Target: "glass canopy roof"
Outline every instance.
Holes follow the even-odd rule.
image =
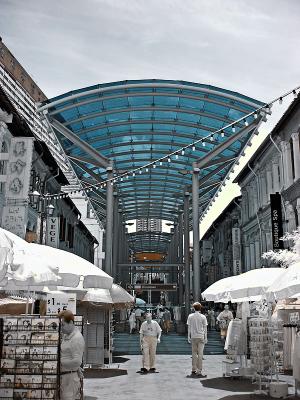
[[[113,162],[114,177],[125,173],[161,158],[201,138],[205,137],[261,107],[263,103],[235,92],[211,86],[182,81],[154,80],[139,80],[101,84],[68,92],[45,102],[44,106],[48,109],[47,117],[49,121],[57,121],[83,142],[89,144],[89,150],[64,135],[61,130],[55,129],[56,134],[71,162],[77,175],[84,184],[96,184],[107,179],[107,170],[91,157],[90,148]],[[204,140],[204,144],[198,144],[195,149],[189,148],[184,153],[173,156],[170,163],[166,158],[161,165],[157,163],[156,168],[145,168],[139,173],[117,181],[115,187],[119,197],[119,204],[125,221],[140,218],[158,218],[176,222],[183,205],[184,191],[190,190],[192,163],[210,155],[215,148],[235,134],[227,127],[223,138],[220,134]],[[255,128],[255,126],[210,159],[200,171],[200,211],[203,210],[217,190],[235,159],[241,151]],[[105,189],[99,189],[89,193],[101,219],[105,219]],[[235,125],[236,132],[245,129],[245,125],[254,124],[254,115]],[[149,249],[149,241],[138,240],[140,250]],[[164,235],[157,235],[159,241],[167,241]]]

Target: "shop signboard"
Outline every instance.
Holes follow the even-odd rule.
[[[58,293],[52,292],[54,293],[48,293],[47,296],[47,309],[46,314],[49,315],[56,315],[60,312],[64,310],[68,310],[71,311],[75,316],[76,312],[76,293]]]
[[[274,194],[270,194],[271,212],[272,235],[273,243],[273,250],[278,250],[283,249],[283,241],[279,239],[282,238],[283,234],[282,210],[281,207],[281,196],[278,192]]]
[[[144,291],[148,290],[159,291],[176,291],[177,289],[177,284],[134,284],[128,284],[127,287],[128,290],[139,290]]]
[[[25,238],[26,230],[27,216],[28,210],[27,206],[20,204],[22,205],[6,205],[3,207],[2,220],[2,225],[1,223],[2,228],[24,239]]]
[[[46,244],[49,246],[57,248],[59,247],[59,217],[49,217],[47,218],[46,235]]]
[[[237,228],[232,228],[232,245],[233,265],[233,275],[239,275],[241,272],[241,237],[240,228],[235,227]]]

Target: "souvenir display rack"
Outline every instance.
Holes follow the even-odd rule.
[[[26,316],[7,316],[0,319],[0,400],[23,399],[29,398],[34,399],[51,400],[49,399],[60,400],[60,344],[61,338],[60,323],[58,318],[54,316],[48,316],[28,315]],[[82,332],[83,328],[83,318],[80,316],[75,316],[75,324]],[[81,384],[81,399],[83,399],[83,384]]]
[[[33,399],[59,399],[60,383],[59,375],[60,373],[60,325],[58,317],[46,316],[8,316],[0,319],[0,338],[1,354],[0,397],[1,400],[20,399],[32,398]]]
[[[250,339],[249,342],[251,363],[254,368],[256,372],[256,377],[258,378],[259,388],[258,393],[266,393],[262,389],[263,385],[267,389],[269,385],[270,379],[272,377],[274,370],[274,359],[273,340],[272,329],[270,324],[270,320],[266,318],[257,317],[253,318],[249,318],[248,322]]]

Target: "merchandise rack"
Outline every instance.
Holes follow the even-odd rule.
[[[7,316],[0,319],[0,400],[23,399],[28,398],[46,400],[52,399],[56,400],[60,400],[60,352],[61,332],[59,319],[55,316],[26,315],[28,316]],[[83,328],[83,320],[81,316],[75,316],[75,324],[82,332]],[[81,380],[81,399],[83,399],[83,383]]]

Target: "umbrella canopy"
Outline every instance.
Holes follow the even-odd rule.
[[[222,279],[216,282],[204,291],[202,295],[207,301],[224,302],[233,301],[231,302],[254,301],[266,297],[266,293],[269,287],[282,273],[282,268],[260,268],[258,269],[254,269],[242,274]]]
[[[42,287],[46,284],[57,284],[60,279],[58,275],[58,268],[52,265],[49,259],[39,257],[38,255],[30,254],[28,251],[29,245],[26,241],[15,235],[1,228],[0,229],[0,245],[6,250],[6,257],[4,262],[5,274],[3,274],[3,266],[0,265],[1,275],[0,286],[6,290],[9,286],[9,290],[16,290],[19,288],[27,289],[32,286],[38,286]]]
[[[268,288],[282,273],[282,268],[259,268],[247,272],[233,277],[232,287],[230,288],[229,295],[232,302],[236,299],[245,298],[250,298],[260,296],[264,297]]]
[[[125,289],[118,285],[114,284],[113,284],[111,290],[110,288],[110,293],[114,304],[133,304],[134,302],[134,297],[129,294]]]
[[[268,289],[266,294],[269,300],[275,300],[273,299],[279,300],[293,297],[298,295],[300,291],[300,264],[299,262],[292,265],[286,269],[281,268],[281,274],[273,283]]]
[[[217,281],[210,286],[202,293],[202,297],[207,301],[213,301],[217,302],[221,300],[226,300],[228,291],[232,288],[232,282],[234,277],[228,277]]]
[[[139,306],[143,306],[147,304],[146,303],[143,299],[137,298],[135,300],[135,305]]]
[[[30,243],[27,250],[29,254],[38,256],[41,258],[49,260],[52,266],[58,268],[59,275],[62,280],[60,283],[61,286],[66,286],[75,288],[79,285],[81,278],[83,281],[83,288],[95,288],[110,289],[113,282],[113,278],[90,262],[72,253],[47,246]]]

